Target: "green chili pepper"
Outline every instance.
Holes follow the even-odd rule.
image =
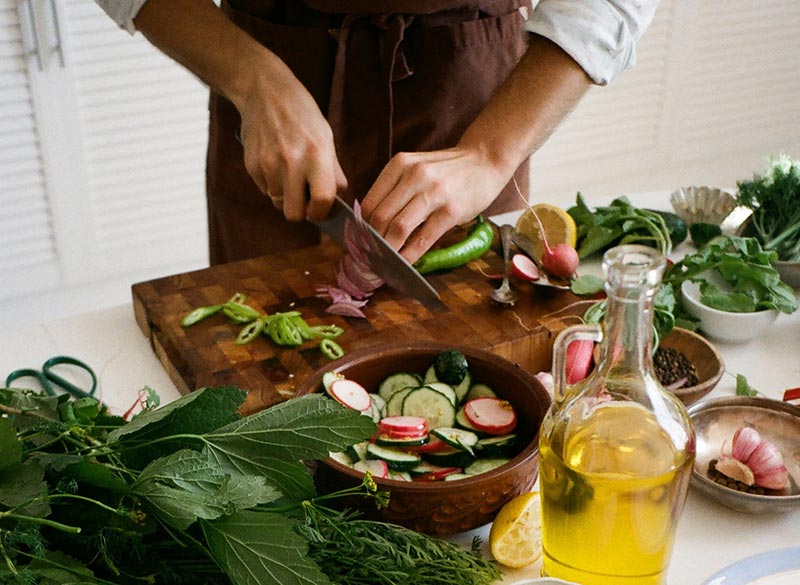
[[[248,323],[258,318],[260,314],[257,310],[247,305],[237,302],[228,301],[224,304],[222,309],[224,314],[233,321],[237,323]]]
[[[182,319],[181,324],[184,327],[188,327],[220,311],[223,307],[223,305],[212,305],[210,306],[200,307],[195,309],[189,313]]]
[[[246,325],[239,333],[235,341],[236,345],[243,345],[249,343],[258,336],[265,327],[267,322],[266,316],[260,317]]]
[[[311,329],[314,334],[316,338],[334,339],[338,337],[343,334],[344,330],[340,327],[335,325],[319,325],[317,326],[312,326]]]
[[[302,344],[303,339],[298,328],[291,318],[285,314],[281,314],[279,319],[278,326],[281,331],[283,336],[286,341],[285,345],[296,346]]]
[[[465,239],[457,243],[447,247],[428,251],[413,264],[420,274],[425,274],[436,271],[450,269],[460,266],[483,255],[491,246],[494,236],[492,226],[484,220],[482,216],[478,216],[477,222]]]
[[[329,338],[325,338],[320,341],[319,347],[320,351],[330,360],[335,360],[345,355],[343,348],[336,342]]]
[[[303,318],[298,314],[290,317],[290,320],[294,323],[298,330],[301,336],[304,341],[310,340],[315,338],[314,332],[312,330]]]

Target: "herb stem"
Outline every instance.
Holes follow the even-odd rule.
[[[24,515],[14,513],[10,511],[0,512],[0,519],[4,518],[8,518],[31,523],[43,525],[65,532],[73,534],[77,534],[81,532],[81,528],[67,525],[44,518],[40,518]]]

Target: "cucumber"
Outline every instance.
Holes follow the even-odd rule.
[[[409,471],[412,476],[417,475],[421,475],[431,473],[441,469],[441,467],[432,464],[425,461],[423,461],[416,466],[410,469]]]
[[[489,397],[497,397],[497,395],[493,389],[486,384],[482,383],[476,383],[472,384],[465,398],[465,402],[476,398]]]
[[[429,429],[440,427],[452,427],[455,423],[456,410],[450,399],[438,391],[426,386],[423,386],[410,391],[403,400],[401,414],[407,416],[418,416],[426,419]]]
[[[355,462],[367,459],[367,454],[366,450],[369,443],[368,441],[362,441],[364,442],[357,443],[347,448],[347,453],[353,462]]]
[[[673,247],[676,247],[686,239],[688,235],[688,230],[686,222],[679,216],[671,212],[651,209],[646,209],[646,211],[654,213],[658,215],[663,219],[668,231],[669,236]]]
[[[403,414],[402,412],[403,402],[405,398],[411,391],[416,389],[414,386],[409,388],[405,388],[395,393],[391,398],[387,400],[384,410],[384,414],[386,417],[393,416],[399,416]]]
[[[426,384],[439,381],[436,376],[435,369],[432,364],[426,371],[423,378],[423,384]]]
[[[442,382],[431,382],[424,385],[435,390],[441,393],[447,397],[450,401],[455,407],[457,403],[457,396],[455,390],[449,385]]]
[[[370,393],[371,404],[371,408],[370,412],[373,420],[376,424],[384,417],[386,402],[383,397],[378,394]]]
[[[463,449],[452,448],[447,450],[428,453],[424,453],[424,460],[438,467],[458,467],[463,469],[471,464],[475,461],[475,457]]]
[[[490,471],[508,463],[511,460],[507,458],[488,458],[484,459],[478,459],[464,468],[464,473],[470,475],[477,475]]]
[[[385,447],[371,443],[367,447],[367,453],[370,458],[385,461],[390,469],[396,471],[407,471],[417,466],[423,460],[417,455],[389,447]]]
[[[322,383],[324,388],[326,392],[329,392],[330,386],[333,382],[339,379],[343,379],[346,377],[335,370],[331,370],[324,373],[322,377]]]
[[[439,438],[452,447],[462,449],[474,455],[473,447],[479,442],[479,436],[473,432],[456,428],[435,428],[430,433]]]
[[[465,401],[466,396],[471,388],[472,382],[472,377],[468,369],[463,379],[462,379],[461,383],[454,387],[454,390],[456,394],[458,403]]]
[[[412,476],[406,471],[394,471],[390,470],[389,472],[388,479],[399,481],[408,481],[408,482],[412,481]]]
[[[463,353],[457,350],[451,350],[440,353],[435,360],[434,365],[435,373],[437,380],[453,386],[459,385],[463,380],[468,370],[468,363]]]
[[[330,452],[329,455],[330,458],[346,466],[351,467],[353,466],[353,461],[351,457],[347,453],[343,452]]]
[[[386,402],[390,399],[392,395],[401,390],[408,387],[416,387],[422,385],[422,380],[420,376],[414,373],[400,372],[386,377],[380,384],[378,388],[378,393]]]
[[[473,448],[480,457],[493,458],[503,458],[511,456],[517,451],[517,443],[518,437],[515,433],[501,436],[483,438],[478,441]]]
[[[467,479],[472,477],[474,476],[464,473],[452,473],[454,474],[447,475],[444,479],[444,481],[454,481],[462,479]]]
[[[421,437],[403,438],[396,438],[381,434],[376,437],[375,443],[381,446],[401,448],[404,448],[420,446],[429,442],[429,436],[427,435]]]
[[[456,424],[460,427],[464,429],[468,430],[477,434],[483,434],[470,423],[466,416],[464,410],[463,406],[456,412]]]

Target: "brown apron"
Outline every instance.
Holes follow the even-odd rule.
[[[393,154],[403,151],[426,151],[453,147],[524,53],[523,18],[517,8],[530,2],[523,0],[231,0],[222,4],[230,19],[281,58],[307,88],[331,124],[339,159],[349,183],[345,199],[362,198]],[[244,167],[242,148],[235,137],[241,120],[232,103],[212,92],[210,99],[210,121],[207,163],[207,185],[210,257],[213,264],[267,254],[291,247],[315,246],[321,239],[316,227],[306,222],[290,224],[259,190]],[[510,183],[487,211],[491,214],[520,208],[523,203]],[[527,162],[515,174],[525,196],[528,188]]]

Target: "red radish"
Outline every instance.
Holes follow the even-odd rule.
[[[355,410],[363,412],[371,408],[371,399],[366,389],[357,382],[347,379],[338,379],[331,384],[329,390],[329,394],[336,400],[345,406]]]
[[[362,460],[355,463],[353,467],[355,470],[364,473],[369,471],[374,478],[385,479],[389,477],[389,471],[388,464],[382,460]]]
[[[523,254],[515,254],[512,258],[512,273],[519,278],[528,281],[534,281],[540,278],[539,270],[535,263],[527,256]]]
[[[415,477],[414,476],[413,481],[418,482],[425,482],[442,480],[449,475],[456,473],[461,473],[463,469],[456,467],[444,467]]]
[[[589,340],[575,340],[568,345],[566,355],[566,379],[568,384],[574,384],[586,378],[591,370],[594,346],[593,342]]]
[[[428,442],[419,446],[409,446],[406,450],[416,453],[432,453],[441,451],[452,448],[448,444],[435,436],[431,436]]]
[[[464,405],[464,413],[468,421],[476,430],[493,435],[501,435],[510,433],[516,427],[517,417],[512,405],[508,401],[497,398],[484,397],[471,400]]]
[[[542,264],[543,268],[556,277],[569,278],[573,276],[579,265],[580,259],[576,250],[568,244],[562,243],[555,246],[551,249],[548,245],[546,239],[542,238],[545,246],[545,251],[542,256]]]
[[[428,431],[426,419],[422,417],[410,416],[390,416],[380,420],[378,427],[380,433],[391,437],[400,438],[404,438],[421,437],[426,435]]]

